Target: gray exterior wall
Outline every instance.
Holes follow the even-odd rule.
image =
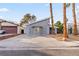
[[[77,29],[79,35],[79,24],[77,24]]]
[[[26,34],[30,36],[31,35],[38,35],[36,34],[31,34],[33,33],[32,28],[33,27],[42,27],[43,29],[41,35],[48,35],[49,33],[49,26],[50,28],[49,22],[49,18],[44,20],[43,20],[36,22],[35,22],[31,24],[29,24],[25,27],[24,32]]]
[[[67,29],[68,33],[69,33],[68,29],[72,28],[72,34],[73,32],[73,23],[68,23],[67,25]],[[77,23],[77,29],[79,35],[79,23]]]

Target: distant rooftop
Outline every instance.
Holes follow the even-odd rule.
[[[34,23],[30,23],[27,25],[31,25],[37,23],[48,20],[49,19],[51,18],[46,18],[38,21],[32,22]]]
[[[7,22],[12,24],[19,25],[13,22],[2,19],[0,19],[0,22]]]

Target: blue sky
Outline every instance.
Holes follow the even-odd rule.
[[[46,18],[50,16],[50,12],[49,12],[49,4],[48,3],[4,3],[4,4],[3,3],[2,4],[0,3],[0,18],[3,19],[10,21],[16,22],[19,23],[20,21],[23,18],[24,15],[28,13],[29,13],[36,16],[37,17],[37,20],[40,20]],[[57,4],[56,3],[52,4],[53,5],[52,8],[53,8],[54,22],[58,21],[58,20],[63,21],[63,4],[62,3],[57,3]],[[72,22],[73,21],[73,18],[72,18],[72,9],[71,6],[69,8],[67,8],[67,17],[69,21],[68,22]],[[79,4],[76,4],[76,11],[79,12],[78,10],[79,9],[79,6],[78,6]],[[77,20],[78,20],[78,17]],[[78,14],[78,13],[77,14]],[[78,16],[78,15],[77,15]]]

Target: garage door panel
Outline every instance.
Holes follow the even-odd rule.
[[[6,31],[6,33],[17,33],[17,26],[3,26],[2,29]]]

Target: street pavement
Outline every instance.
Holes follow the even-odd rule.
[[[60,49],[59,47],[59,49],[53,48],[51,49],[39,49],[29,50],[25,49],[27,50],[24,49],[20,50],[14,49],[16,50],[0,50],[0,56],[79,56],[79,48],[76,48],[72,49],[74,48],[68,49],[70,48],[64,48]]]

